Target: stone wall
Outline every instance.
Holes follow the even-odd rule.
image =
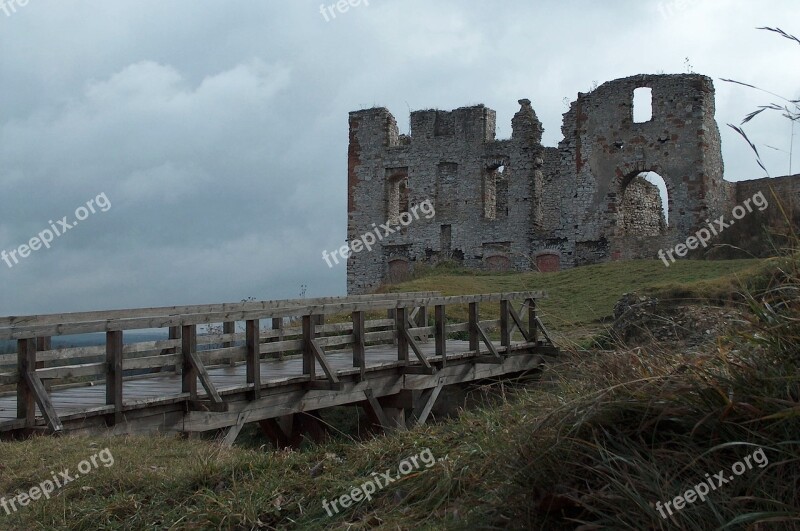
[[[564,117],[559,147],[542,147],[542,127],[529,100],[519,100],[520,109],[512,121],[512,138],[496,140],[496,113],[482,105],[448,111],[430,110],[411,112],[409,136],[399,134],[395,118],[383,107],[350,113],[350,141],[348,157],[348,238],[351,242],[388,221],[395,221],[428,199],[437,211],[432,219],[420,218],[384,238],[373,251],[355,253],[348,258],[347,291],[352,294],[371,292],[383,282],[403,280],[422,264],[451,260],[473,269],[549,271],[617,259],[655,258],[658,250],[675,246],[706,224],[705,220],[727,214],[740,197],[748,197],[772,183],[783,197],[794,197],[792,209],[798,210],[798,177],[731,183],[724,181],[720,134],[714,115],[714,87],[710,77],[694,74],[678,75],[641,75],[608,82],[585,94],[581,92]],[[634,122],[634,93],[638,88],[652,91],[652,117],[641,123]],[[651,171],[662,177],[668,193],[668,220],[663,217],[659,190],[640,176]]]

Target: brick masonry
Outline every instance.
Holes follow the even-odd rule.
[[[347,285],[350,295],[371,292],[384,282],[403,280],[419,264],[450,260],[480,270],[550,271],[617,259],[655,258],[657,251],[685,240],[709,219],[728,213],[741,197],[766,189],[773,182],[793,197],[792,208],[797,209],[800,178],[794,177],[732,183],[724,180],[720,133],[714,117],[714,88],[711,78],[695,74],[679,75],[640,75],[608,82],[589,93],[581,93],[564,116],[561,141],[557,148],[541,145],[543,129],[529,100],[519,100],[520,110],[513,118],[511,139],[496,140],[496,112],[482,105],[448,111],[430,110],[411,112],[409,135],[400,135],[394,116],[383,107],[349,113],[350,139],[348,158],[348,238],[349,242],[429,199],[435,206],[436,214],[431,220],[422,217],[383,239],[371,252],[358,252],[348,258]],[[644,88],[652,91],[652,120],[634,123],[633,91]],[[668,194],[668,220],[664,218],[658,189],[639,175],[653,171],[662,177]]]

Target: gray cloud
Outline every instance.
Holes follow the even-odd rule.
[[[346,237],[346,180],[347,112],[385,104],[406,128],[409,109],[457,107],[482,102],[498,111],[499,137],[508,137],[518,98],[530,97],[546,128],[545,143],[557,144],[565,104],[596,83],[637,73],[696,71],[714,77],[718,92],[717,117],[722,130],[727,177],[732,180],[762,176],[743,144],[724,124],[737,121],[770,96],[718,81],[723,76],[754,83],[789,97],[798,97],[797,46],[753,27],[778,24],[797,34],[800,9],[795,0],[779,0],[757,4],[743,0],[619,1],[612,7],[592,2],[373,0],[325,22],[318,1],[231,1],[220,3],[188,1],[32,0],[9,17],[0,12],[0,71],[4,103],[0,108],[0,249],[13,249],[102,191],[111,199],[112,210],[97,214],[10,270],[0,261],[0,314],[11,314],[209,302],[296,296],[302,283],[311,295],[344,294],[345,267],[327,268],[320,252],[340,246]],[[790,125],[776,117],[763,117],[747,127],[757,142],[789,150]],[[775,175],[788,172],[787,154],[764,148],[766,161]]]

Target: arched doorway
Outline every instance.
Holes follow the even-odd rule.
[[[617,225],[623,234],[628,235],[648,237],[656,236],[666,233],[668,225],[669,213],[669,204],[668,191],[665,180],[658,173],[650,171],[634,174],[621,191],[617,216]]]

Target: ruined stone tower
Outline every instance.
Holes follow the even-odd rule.
[[[541,145],[543,128],[529,100],[520,100],[510,140],[495,139],[496,113],[482,105],[448,111],[430,110],[411,112],[409,135],[400,135],[393,115],[383,107],[349,113],[350,139],[348,157],[348,239],[352,241],[428,199],[435,207],[435,217],[418,219],[383,239],[372,251],[352,254],[348,260],[347,285],[349,294],[367,293],[386,281],[402,280],[420,263],[453,260],[469,268],[488,270],[551,271],[615,259],[654,258],[659,249],[672,247],[731,205],[736,197],[736,184],[724,181],[720,135],[714,116],[714,90],[712,80],[703,75],[640,75],[608,82],[589,93],[581,93],[564,116],[561,141],[557,148]],[[633,105],[636,89],[650,89],[652,97],[652,116],[638,124],[634,119]],[[662,214],[660,191],[641,176],[652,171],[662,178],[667,191],[667,215]]]

